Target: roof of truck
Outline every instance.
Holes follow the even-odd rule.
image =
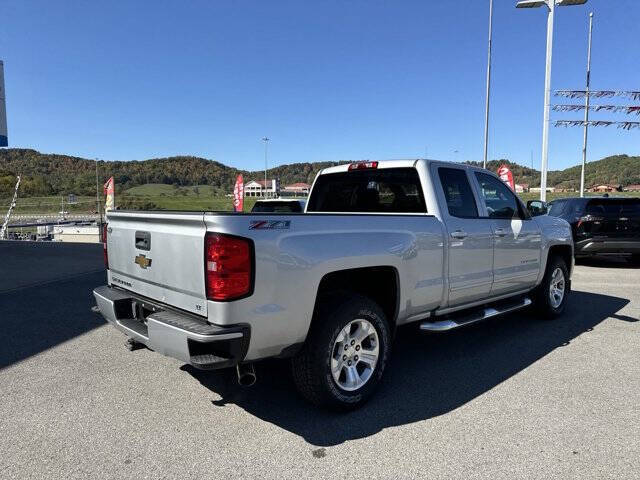
[[[337,166],[325,168],[318,173],[321,175],[335,173],[346,172],[349,170],[349,166],[353,164],[378,161],[377,169],[396,168],[409,168],[414,167],[418,162],[422,162],[428,165],[432,163],[438,163],[445,164],[449,163],[460,168],[482,170],[482,168],[467,164],[443,161],[442,160],[426,159],[416,159],[379,160],[361,160],[343,164]]]
[[[361,160],[326,168],[320,171],[319,174],[329,174],[333,173],[346,172],[349,170],[349,166],[353,164],[371,162],[377,161],[378,163],[377,169],[392,168],[412,167],[421,159],[401,159],[397,160]]]

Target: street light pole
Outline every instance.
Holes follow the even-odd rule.
[[[568,6],[584,4],[588,0],[521,0],[516,4],[516,8],[533,8],[543,6],[548,7],[547,26],[547,34],[546,57],[545,80],[544,110],[543,121],[542,152],[540,198],[542,202],[546,201],[548,161],[549,128],[550,112],[551,80],[552,53],[553,47],[554,19],[556,6]]]
[[[488,146],[489,124],[490,95],[491,73],[492,36],[492,28],[493,6],[493,0],[490,0],[489,5],[489,27],[488,50],[487,72],[486,83],[486,97],[485,120],[484,148],[483,163],[483,169],[487,167]]]
[[[95,163],[96,185],[96,203],[97,209],[96,211],[98,216],[97,223],[99,229],[98,234],[101,241],[105,240],[101,238],[102,236],[102,221],[100,204],[99,193],[98,167],[98,158],[95,158]]]
[[[265,187],[264,195],[266,198],[267,188],[267,155],[268,143],[270,139],[266,137],[263,137],[262,140],[264,143],[264,156],[265,162],[264,189]]]
[[[546,201],[547,174],[548,166],[548,149],[549,137],[550,105],[551,83],[552,57],[555,8],[555,1],[551,0],[548,4],[549,11],[547,21],[547,34],[545,80],[544,109],[543,122],[542,151],[541,174],[541,191],[540,198],[542,202]]]
[[[585,107],[585,115],[584,132],[582,158],[581,180],[580,185],[580,197],[584,197],[586,159],[587,155],[588,129],[590,98],[589,91],[590,93],[590,81],[591,59],[592,34],[593,30],[593,12],[590,14],[588,46],[587,65],[586,84]]]

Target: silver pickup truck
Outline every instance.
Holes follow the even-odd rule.
[[[561,316],[570,291],[570,278],[573,266],[573,242],[568,222],[549,216],[532,217],[522,203],[496,175],[485,170],[464,165],[428,160],[356,162],[326,169],[317,174],[304,214],[109,211],[105,248],[109,284],[93,290],[97,305],[104,318],[129,337],[129,344],[139,343],[201,369],[236,367],[241,384],[255,380],[253,362],[270,357],[290,358],[294,381],[301,394],[314,404],[340,409],[356,408],[369,398],[382,378],[390,355],[395,329],[416,321],[423,332],[443,332],[534,304],[542,318]]]

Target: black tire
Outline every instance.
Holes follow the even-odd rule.
[[[376,389],[383,375],[390,353],[391,346],[390,342],[391,336],[389,326],[384,313],[378,305],[367,297],[355,293],[348,296],[328,297],[321,300],[321,306],[314,317],[313,323],[304,346],[300,353],[291,360],[293,377],[297,389],[304,398],[316,406],[337,410],[346,411],[358,408],[368,400]],[[344,328],[356,319],[364,319],[375,328],[377,335],[378,356],[377,361],[368,378],[362,386],[352,391],[345,391],[335,380],[331,371],[331,363],[337,351],[336,341]]]
[[[549,258],[542,283],[536,289],[533,300],[535,308],[540,315],[546,319],[554,319],[562,315],[564,312],[567,300],[570,294],[570,282],[567,265],[563,259],[557,255]],[[564,277],[564,294],[560,304],[556,306],[552,304],[550,292],[552,284],[553,273],[558,269],[561,270]]]
[[[640,254],[632,254],[629,258],[630,262],[634,265],[640,265]]]

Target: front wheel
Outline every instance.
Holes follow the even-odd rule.
[[[538,287],[534,295],[534,303],[537,311],[546,318],[551,319],[556,318],[564,313],[565,307],[570,291],[570,285],[567,265],[561,257],[553,257],[548,262],[544,277],[542,282]]]
[[[297,388],[303,397],[315,405],[340,410],[350,410],[360,407],[373,393],[381,380],[390,352],[390,332],[384,313],[376,303],[366,297],[354,294],[348,297],[325,299],[317,313],[304,348],[292,361],[293,378]]]

